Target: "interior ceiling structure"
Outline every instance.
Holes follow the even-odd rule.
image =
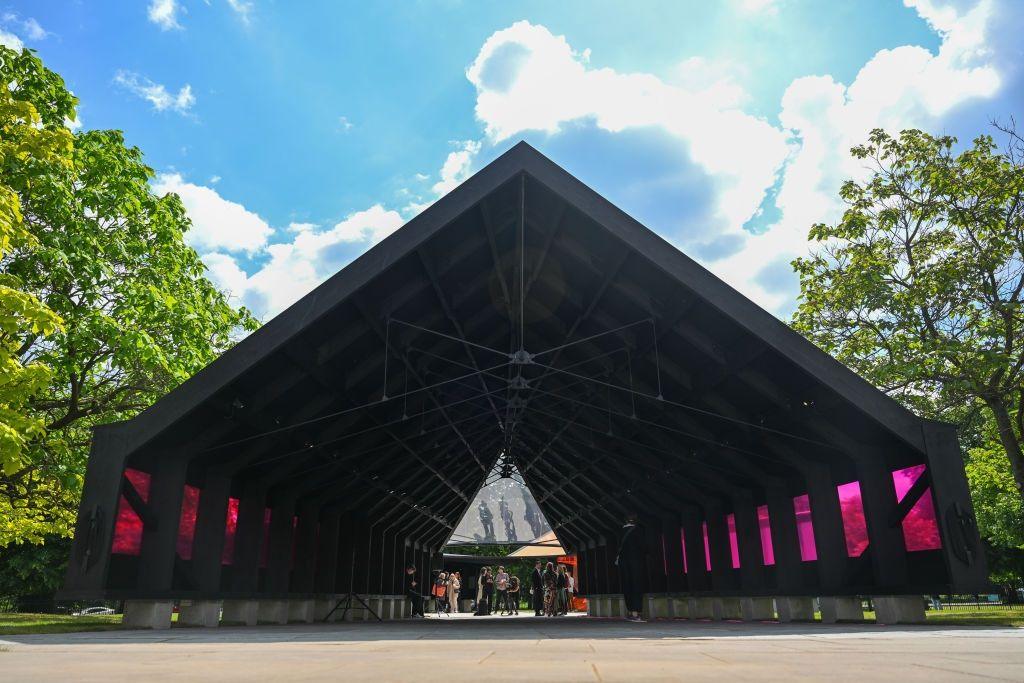
[[[232,381],[190,408],[166,437],[170,449],[204,443],[196,462],[236,459],[239,477],[272,481],[272,494],[348,498],[357,492],[416,504],[436,521],[436,542],[443,542],[496,462],[505,456],[527,483],[554,529],[567,539],[615,528],[628,507],[654,513],[659,504],[731,495],[800,476],[794,460],[841,461],[837,440],[853,439],[892,454],[913,448],[893,429],[912,416],[879,395],[891,424],[882,424],[756,334],[613,233],[529,174],[519,173],[416,244],[382,244],[343,271],[370,271],[374,276],[314,319],[306,311],[329,297],[330,282],[241,345],[235,353],[278,343]],[[858,391],[875,391],[744,298],[776,336],[787,335]],[[645,237],[708,280],[714,278],[649,232]],[[524,145],[509,153],[541,156]],[[403,243],[420,235],[397,235]]]
[[[76,539],[79,557],[97,535],[95,509],[106,500],[97,483],[107,476],[119,482],[124,466],[154,473],[171,457],[188,459],[187,479],[199,486],[212,470],[231,477],[232,496],[256,481],[265,491],[268,508],[288,499],[365,511],[370,518],[401,512],[417,542],[436,551],[442,547],[495,466],[523,478],[561,543],[570,550],[614,534],[630,510],[655,519],[686,505],[728,510],[737,497],[763,502],[768,488],[794,496],[807,492],[809,472],[825,470],[835,496],[835,484],[857,480],[867,459],[884,473],[925,461],[928,449],[920,420],[524,143],[520,143],[129,423],[112,427],[90,464]],[[966,497],[962,466],[949,489]],[[896,504],[890,481],[872,488]]]

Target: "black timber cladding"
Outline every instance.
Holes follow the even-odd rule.
[[[518,144],[133,420],[96,429],[65,590],[67,595],[231,596],[394,591],[396,567],[410,560],[430,565],[495,461],[504,453],[514,462],[564,545],[577,551],[594,591],[615,591],[614,541],[623,513],[639,511],[650,533],[651,589],[747,594],[869,591],[982,590],[986,578],[954,430],[916,417],[524,143]],[[926,553],[905,553],[890,472],[926,463],[944,549]],[[138,558],[110,554],[111,539],[126,466],[151,473],[142,545]],[[847,558],[835,486],[855,479],[860,482],[871,545],[863,557]],[[660,571],[682,553],[662,553],[660,537],[682,527],[692,556],[703,520],[708,522],[713,572]],[[183,483],[202,489],[192,558],[179,558],[174,546]],[[819,560],[801,563],[790,521],[793,495],[810,495]],[[756,507],[771,509],[776,566],[759,567]],[[227,496],[240,500],[233,563],[221,564]],[[724,517],[734,514],[743,562],[731,570]],[[275,511],[268,531],[262,525],[265,508]],[[261,548],[268,543],[270,559],[261,567]]]

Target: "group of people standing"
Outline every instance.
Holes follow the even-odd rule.
[[[477,588],[476,609],[474,613],[477,616],[485,616],[497,611],[501,615],[518,615],[518,611],[520,599],[521,583],[518,577],[508,573],[503,566],[499,566],[493,574],[490,567],[484,567],[478,577]]]
[[[551,617],[564,615],[571,611],[572,599],[575,589],[575,582],[571,573],[567,569],[565,565],[558,565],[557,571],[553,562],[548,561],[542,571],[541,567],[542,563],[539,559],[535,564],[531,580],[533,606],[536,616],[547,616]]]
[[[458,603],[461,590],[462,579],[460,572],[452,572],[448,573],[441,571],[435,580],[433,585],[432,594],[436,601],[437,611],[449,613],[458,612]]]

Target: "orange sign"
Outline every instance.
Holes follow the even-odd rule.
[[[577,565],[577,558],[573,555],[568,556],[559,556],[556,561],[559,565],[560,564],[570,565],[574,567]]]

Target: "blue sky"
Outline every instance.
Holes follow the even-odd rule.
[[[838,183],[865,172],[846,153],[874,127],[919,127],[968,139],[987,129],[988,120],[1022,114],[1019,34],[1024,23],[1024,2],[990,0],[822,3],[796,0],[723,0],[719,2],[287,2],[267,0],[148,0],[108,2],[38,0],[0,4],[0,42],[34,48],[80,98],[79,123],[84,128],[121,128],[158,173],[154,188],[181,194],[196,226],[189,237],[218,283],[264,318],[276,313],[520,139],[528,141],[772,312],[786,318],[795,306],[796,281],[787,263],[806,251],[809,225],[838,217]]]

